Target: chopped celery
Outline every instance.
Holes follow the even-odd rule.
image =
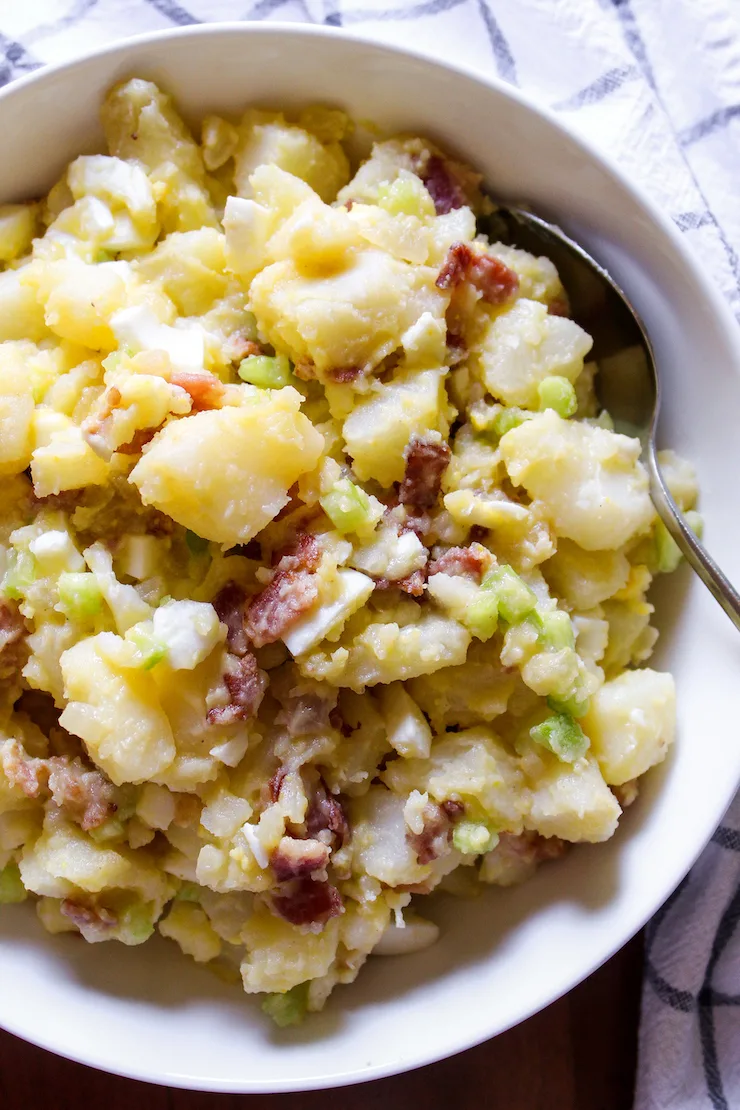
[[[154,932],[153,907],[152,903],[145,903],[135,902],[124,909],[118,916],[120,933],[127,943],[134,944],[141,944],[150,938]]]
[[[11,862],[0,870],[0,904],[16,904],[25,901],[27,894],[22,882],[18,866],[15,862]]]
[[[102,605],[102,595],[95,575],[89,572],[63,572],[58,579],[57,586],[61,608],[68,617],[75,621],[82,621],[90,619],[100,612]]]
[[[99,843],[122,840],[126,834],[126,830],[122,820],[117,816],[107,820],[101,825],[95,828],[89,830],[89,834],[93,840]]]
[[[469,821],[462,821],[457,824],[453,831],[453,846],[462,853],[478,855],[492,850],[498,843],[499,837],[497,832],[488,828],[485,824]]]
[[[680,550],[671,536],[662,520],[656,520],[654,531],[655,566],[658,573],[670,573],[676,570],[681,561],[682,557]]]
[[[492,427],[495,434],[501,437],[524,422],[526,415],[521,409],[514,407],[510,407],[502,410],[495,416],[492,423]]]
[[[307,1010],[308,992],[308,982],[304,982],[283,993],[268,994],[262,1005],[262,1010],[281,1028],[301,1023]]]
[[[589,699],[579,699],[574,696],[564,699],[557,699],[548,695],[547,702],[548,706],[555,714],[569,714],[576,719],[582,717],[588,712],[589,704]]]
[[[421,182],[409,176],[398,178],[390,184],[381,184],[378,189],[378,205],[392,215],[412,215],[422,219],[435,216],[434,203]]]
[[[467,607],[465,614],[465,623],[472,634],[481,640],[489,640],[497,628],[499,612],[498,597],[493,589],[481,588],[476,596]]]
[[[128,630],[125,638],[135,646],[137,653],[136,665],[146,671],[150,670],[167,655],[167,646],[157,639],[149,629],[144,626],[147,621]]]
[[[514,570],[511,566],[504,564],[490,571],[485,575],[482,585],[482,590],[492,590],[497,597],[499,614],[508,624],[516,623],[522,620],[535,610],[537,598],[534,593]]]
[[[687,524],[700,540],[703,538],[704,522],[701,514],[693,510],[690,510],[684,513],[684,518]]]
[[[540,642],[545,646],[555,651],[566,648],[575,649],[575,638],[572,623],[568,614],[560,609],[540,614],[541,626],[539,633]]]
[[[241,362],[238,371],[239,376],[243,381],[261,388],[270,389],[278,389],[290,384],[293,379],[290,363],[286,355],[267,356],[263,355],[250,355]]]
[[[562,761],[572,763],[581,758],[589,748],[589,740],[579,725],[569,713],[556,713],[530,729],[530,736],[537,743],[551,751]]]
[[[320,504],[331,520],[337,530],[342,533],[348,533],[355,532],[369,522],[370,502],[366,492],[347,478],[338,480],[326,494],[320,498]]]
[[[37,575],[36,563],[32,554],[27,551],[11,550],[8,556],[8,567],[0,584],[0,590],[8,599],[21,600],[35,580]]]
[[[183,881],[180,887],[175,895],[175,899],[179,901],[192,902],[199,902],[201,887],[196,883],[188,881]]]
[[[538,386],[539,407],[541,411],[552,409],[563,418],[568,418],[576,413],[577,405],[576,393],[572,384],[567,378],[555,375],[544,378]]]
[[[198,556],[206,552],[209,547],[209,541],[201,537],[194,532],[188,529],[185,536],[186,544],[191,554]]]

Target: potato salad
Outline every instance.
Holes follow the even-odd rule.
[[[674,735],[674,681],[645,666],[657,637],[646,593],[655,574],[675,569],[680,555],[652,508],[638,441],[617,433],[596,399],[590,336],[569,317],[568,296],[551,261],[487,239],[478,229],[491,208],[476,173],[421,137],[399,136],[369,143],[342,110],[316,106],[294,113],[249,109],[239,120],[207,116],[195,136],[164,91],[135,78],[112,89],[101,108],[107,153],[76,157],[44,199],[0,206],[0,904],[30,900],[46,930],[138,946],[157,932],[253,995],[280,1026],[321,1008],[335,985],[352,982],[370,954],[402,954],[434,942],[438,928],[422,914],[425,894],[464,894],[523,881],[574,843],[610,839],[644,772],[663,759]],[[666,451],[660,460],[677,502],[698,528],[691,466]]]

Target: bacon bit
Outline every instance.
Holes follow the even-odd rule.
[[[226,706],[211,708],[207,714],[207,723],[221,725],[250,719],[255,715],[263,699],[268,683],[268,677],[259,667],[255,656],[250,652],[243,656],[227,655],[227,669],[223,676],[230,696],[230,701]]]
[[[161,429],[165,425],[161,424],[156,427],[138,429],[130,441],[117,447],[116,450],[119,453],[129,455],[140,453],[143,449],[154,437]]]
[[[316,379],[317,373],[315,365],[311,359],[300,359],[294,363],[293,371],[296,377],[304,381],[308,381]]]
[[[424,537],[428,532],[431,526],[431,520],[428,514],[423,512],[410,513],[400,525],[399,530],[400,535],[410,532],[413,532],[422,542]]]
[[[9,783],[20,788],[26,797],[36,800],[47,787],[49,770],[47,761],[29,756],[19,742],[14,739],[5,743],[0,749],[0,767]]]
[[[326,867],[329,861],[330,849],[320,841],[313,839],[298,839],[286,836],[281,838],[279,845],[271,855],[270,864],[277,880],[282,883],[295,879],[300,879]]]
[[[280,557],[273,580],[251,600],[247,614],[247,634],[257,648],[276,641],[292,626],[302,613],[309,609],[318,595],[318,588],[313,577],[321,558],[321,552],[315,536],[304,532],[299,538],[294,551]]]
[[[465,807],[463,803],[453,799],[449,799],[441,802],[441,807],[444,811],[451,822],[455,823],[465,813]]]
[[[332,918],[340,915],[344,909],[342,899],[338,890],[327,881],[317,881],[308,876],[293,881],[284,893],[274,894],[271,901],[274,911],[285,920],[296,926],[310,926],[321,928]]]
[[[118,925],[116,917],[109,911],[103,907],[93,908],[68,898],[63,900],[60,905],[61,914],[73,922],[81,932],[87,934],[86,939],[95,938],[101,940],[106,939],[107,935]]]
[[[519,279],[516,273],[498,259],[485,253],[475,253],[468,244],[457,242],[450,246],[444,263],[436,280],[437,287],[443,290],[455,288],[464,281],[470,282],[481,294],[484,300],[491,304],[497,305],[505,303],[513,297],[519,288]]]
[[[354,205],[362,202],[354,198],[350,198],[344,202],[344,206],[348,212],[351,211]]]
[[[479,582],[485,567],[485,559],[482,554],[467,547],[452,547],[447,550],[429,564],[428,573],[430,577],[439,573],[455,576],[465,576]]]
[[[242,587],[234,581],[230,581],[218,592],[211,602],[221,622],[227,626],[227,647],[233,655],[241,657],[246,655],[249,646],[245,626],[245,610],[246,594]]]
[[[461,186],[450,169],[448,163],[441,157],[434,155],[428,159],[426,167],[422,175],[422,180],[434,202],[436,214],[441,215],[447,214],[453,210],[463,207],[467,202],[465,194]]]
[[[326,697],[315,691],[308,691],[295,696],[291,690],[291,695],[276,716],[275,723],[284,726],[291,737],[295,737],[324,733],[331,728],[330,713],[336,705],[337,692],[328,691]]]
[[[375,588],[381,590],[386,590],[392,588],[396,588],[412,596],[422,596],[424,592],[424,587],[426,579],[426,568],[417,570],[402,579],[390,580],[386,578],[379,578],[375,580]]]
[[[639,795],[639,783],[638,779],[633,779],[621,784],[609,787],[623,810],[632,805]]]
[[[283,781],[288,773],[288,769],[282,765],[271,777],[268,783],[268,792],[269,800],[273,803],[278,801]]]
[[[223,352],[226,358],[232,362],[240,362],[245,358],[255,355],[259,355],[263,353],[264,349],[260,343],[247,337],[242,333],[236,331],[226,342],[223,348]]]
[[[399,501],[404,504],[409,504],[418,509],[428,509],[434,505],[439,492],[442,476],[449,463],[451,454],[449,445],[419,436],[413,436],[406,448],[404,455],[406,465],[404,476],[399,488]]]
[[[19,668],[20,662],[20,649],[26,629],[24,619],[17,606],[0,599],[0,658],[0,675],[8,674],[9,675]]]
[[[344,844],[349,835],[349,825],[342,805],[338,798],[331,796],[322,780],[316,785],[310,799],[306,817],[306,828],[309,838],[319,838],[322,832],[329,832],[337,837],[339,848]]]
[[[185,390],[191,398],[195,411],[217,408],[221,405],[225,392],[225,386],[215,375],[208,373],[186,372],[179,372],[172,375],[170,379],[171,384],[179,387]]]
[[[49,770],[48,783],[53,801],[76,823],[85,831],[100,827],[117,811],[115,787],[97,770],[87,769],[79,758],[71,759],[53,756],[48,762]]]
[[[505,833],[500,834],[496,851],[503,850],[507,855],[516,857],[524,863],[536,865],[542,862],[560,858],[565,852],[567,848],[566,842],[557,837],[547,838],[534,831],[526,831],[517,835]]]
[[[419,863],[425,865],[437,859],[445,853],[451,839],[452,825],[450,817],[442,806],[430,802],[425,805],[421,815],[425,824],[421,833],[413,833],[407,830],[406,837],[407,841],[415,852]]]
[[[326,377],[332,382],[339,384],[345,384],[354,382],[359,377],[363,374],[362,368],[355,366],[348,366],[334,369],[327,371]]]
[[[562,295],[554,298],[548,305],[548,313],[555,316],[568,317],[570,313],[570,306],[566,295]]]

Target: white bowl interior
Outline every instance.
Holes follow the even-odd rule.
[[[253,1092],[312,1088],[362,1080],[424,1064],[499,1032],[544,1006],[588,974],[636,931],[676,885],[716,825],[740,781],[740,745],[736,740],[734,689],[740,656],[737,634],[704,589],[683,570],[661,589],[658,601],[662,643],[655,665],[672,669],[678,684],[680,728],[676,748],[607,845],[579,848],[520,889],[492,892],[473,902],[440,901],[434,909],[444,934],[436,948],[404,960],[372,959],[350,990],[339,988],[326,1011],[297,1032],[270,1029],[256,1007],[159,940],[134,950],[47,936],[26,906],[0,913],[0,1024],[25,1038],[95,1066],[158,1082],[213,1090]],[[388,130],[420,131],[448,144],[481,170],[494,191],[511,200],[525,199],[575,233],[614,273],[643,313],[656,350],[666,394],[661,438],[697,464],[708,544],[730,576],[740,582],[740,522],[734,510],[739,453],[734,414],[740,413],[740,337],[732,320],[672,229],[595,155],[510,91],[415,56],[342,36],[301,28],[234,25],[135,41],[12,87],[0,97],[0,123],[6,155],[0,164],[0,200],[43,194],[73,155],[98,148],[101,138],[96,111],[109,85],[130,74],[151,77],[168,89],[191,118],[210,110],[236,111],[248,104],[336,103]]]

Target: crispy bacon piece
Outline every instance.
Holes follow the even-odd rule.
[[[117,919],[111,912],[102,907],[94,908],[68,898],[63,900],[60,905],[61,914],[73,922],[88,941],[97,940],[105,940],[110,933],[117,925]]]
[[[315,787],[310,798],[306,816],[306,829],[309,837],[317,839],[327,832],[337,837],[339,848],[343,845],[349,835],[349,825],[340,800],[329,793],[322,780]]]
[[[220,590],[212,600],[212,604],[221,622],[227,626],[227,647],[232,654],[240,657],[245,656],[249,648],[245,625],[245,610],[246,594],[242,587],[234,581],[230,581]]]
[[[0,677],[9,676],[20,667],[20,655],[23,639],[26,629],[24,619],[18,608],[15,604],[0,600]]]
[[[283,892],[272,895],[272,905],[275,912],[294,926],[312,926],[320,929],[332,918],[341,914],[344,908],[341,896],[338,890],[327,881],[318,881],[308,876],[293,881]]]
[[[279,845],[271,855],[270,864],[277,881],[284,882],[302,878],[326,867],[329,861],[330,849],[321,841],[313,839],[298,839],[286,836],[281,838]]]
[[[426,573],[425,569],[418,569],[402,579],[391,580],[386,578],[379,578],[375,580],[375,589],[385,590],[391,588],[396,588],[412,596],[422,596],[424,592],[424,587],[426,579]]]
[[[220,407],[225,393],[225,388],[222,382],[214,375],[209,373],[185,372],[177,372],[171,376],[170,380],[172,384],[184,389],[190,396],[195,410],[199,411]]]
[[[52,757],[48,762],[49,770],[48,783],[53,801],[76,823],[85,831],[100,827],[117,811],[115,788],[98,770],[87,769],[79,758]]]
[[[27,798],[36,799],[47,789],[49,768],[46,760],[29,756],[19,742],[13,739],[0,747],[0,768],[10,784],[19,787]]]
[[[451,547],[437,558],[429,563],[428,572],[429,576],[441,573],[469,577],[479,582],[485,567],[485,559],[481,553],[468,547]]]
[[[345,384],[353,382],[364,373],[361,368],[356,366],[347,366],[329,370],[326,375],[329,380],[337,384]]]
[[[313,577],[322,556],[316,537],[304,532],[299,538],[293,551],[282,556],[277,565],[273,579],[263,590],[252,599],[248,609],[246,627],[248,636],[257,648],[273,642],[280,638],[313,603],[318,595],[318,589]]]
[[[519,286],[519,279],[516,273],[494,256],[484,253],[475,252],[468,244],[457,242],[450,246],[444,263],[436,280],[437,287],[444,290],[452,289],[466,281],[471,283],[481,294],[484,300],[495,305],[506,303],[515,295]]]
[[[450,842],[452,831],[452,822],[450,816],[442,806],[429,802],[424,808],[422,814],[424,825],[422,832],[414,833],[407,831],[406,838],[415,853],[420,864],[427,864],[437,859],[446,852]]]
[[[227,359],[232,362],[239,362],[248,357],[254,355],[259,355],[263,353],[263,348],[260,343],[247,337],[242,333],[236,332],[228,339],[224,345],[224,353]]]
[[[441,807],[447,816],[453,824],[464,814],[465,808],[462,802],[452,799],[447,799],[441,803]]]
[[[448,444],[419,436],[413,436],[404,452],[405,466],[404,477],[399,488],[399,501],[420,510],[431,508],[435,504],[440,488],[442,476],[449,463],[451,453]]]
[[[210,709],[207,714],[208,723],[221,725],[251,719],[256,713],[263,699],[268,683],[267,675],[259,668],[256,658],[250,651],[243,656],[227,655],[227,668],[224,674],[224,680],[231,698],[227,705]]]
[[[428,159],[426,167],[421,176],[423,182],[434,202],[436,214],[441,215],[462,207],[466,204],[466,196],[460,184],[451,171],[447,162],[439,156],[433,155]]]
[[[268,794],[270,801],[274,803],[278,801],[283,782],[288,772],[288,768],[282,765],[271,777],[268,783]]]

